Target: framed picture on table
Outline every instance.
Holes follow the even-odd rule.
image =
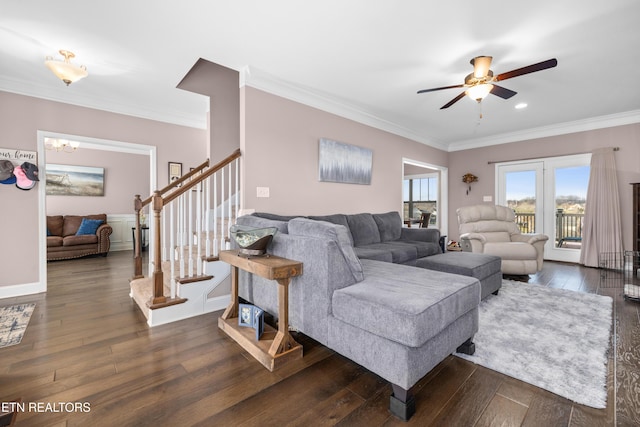
[[[253,327],[254,323],[254,306],[249,304],[239,304],[238,325],[241,326]]]

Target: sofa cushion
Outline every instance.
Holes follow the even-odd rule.
[[[400,238],[403,224],[400,216],[398,212],[394,211],[382,214],[372,214],[380,233],[380,240],[383,242],[397,240]]]
[[[449,252],[424,258],[418,261],[417,266],[423,268],[474,277],[480,280],[493,275],[500,271],[501,263],[501,259],[496,256],[484,254],[465,252]]]
[[[366,278],[362,282],[334,291],[332,298],[332,313],[337,319],[390,340],[412,347],[418,347],[436,335],[461,316],[476,308],[480,301],[480,283],[476,278],[435,271],[431,271],[413,267],[368,260],[361,260]]]
[[[48,236],[47,239],[47,246],[48,248],[62,246],[63,244],[63,238],[60,236]]]
[[[296,218],[289,221],[289,232],[291,235],[306,236],[324,238],[337,242],[340,250],[356,281],[362,281],[364,277],[361,263],[355,252],[350,240],[347,228],[342,225],[321,221],[317,221],[305,218]]]
[[[290,220],[294,218],[301,217],[300,215],[287,215],[289,216],[268,213],[264,212],[255,212],[251,215],[258,217],[271,220],[282,221],[288,222]]]
[[[423,258],[442,253],[440,246],[438,243],[423,241],[400,240],[392,242],[397,245],[409,245],[413,247],[417,250],[417,258]]]
[[[279,233],[288,234],[288,221],[278,220],[255,216],[253,215],[247,215],[241,216],[237,218],[237,224],[247,226],[258,228],[276,227]]]
[[[82,218],[81,224],[76,232],[76,236],[87,235],[95,235],[98,228],[105,221],[98,219]]]
[[[63,236],[63,215],[57,215],[55,216],[47,216],[47,229],[51,236]]]
[[[353,237],[350,231],[349,225],[347,220],[347,216],[343,214],[332,214],[334,215],[314,216],[309,216],[308,218],[313,220],[330,222],[330,223],[342,225],[347,229],[352,246],[353,244]]]
[[[81,245],[94,244],[98,243],[98,236],[95,234],[87,234],[85,235],[81,235],[65,236],[63,239],[63,246],[67,247],[70,246],[76,246]]]
[[[383,243],[375,243],[361,246],[357,249],[370,249],[382,251],[385,251],[391,254],[391,262],[399,264],[415,263],[417,256],[417,251],[414,246],[405,244],[394,244],[394,242],[385,242]]]
[[[360,213],[362,214],[347,215],[347,220],[353,239],[354,246],[362,246],[374,243],[378,243],[381,241],[378,227],[372,215],[368,213]]]
[[[82,215],[84,216],[68,215],[64,216],[64,221],[62,229],[62,236],[64,237],[72,235],[75,235],[82,222],[82,218],[97,219],[101,220],[106,223],[107,219],[105,214],[96,214],[92,215]]]
[[[354,247],[354,250],[359,259],[366,259],[386,262],[391,263],[392,261],[392,253],[386,248],[374,248],[365,246],[363,247]]]

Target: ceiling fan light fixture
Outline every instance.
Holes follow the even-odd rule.
[[[479,102],[483,99],[490,93],[493,88],[493,84],[479,84],[469,88],[465,91],[466,95],[470,97],[470,98]]]
[[[57,60],[50,56],[45,58],[45,65],[61,80],[68,86],[72,83],[77,81],[87,76],[88,74],[86,67],[76,65],[70,62],[70,59],[75,57],[75,53],[61,49],[59,52],[64,58],[64,60]]]

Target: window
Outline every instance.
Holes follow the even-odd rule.
[[[403,180],[404,220],[415,219],[420,219],[421,213],[426,212],[431,213],[429,224],[434,226],[437,224],[438,192],[439,185],[437,174],[432,174],[418,177],[407,178]]]

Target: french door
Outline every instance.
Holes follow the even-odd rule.
[[[541,233],[549,236],[545,249],[545,259],[578,263],[582,244],[582,229],[589,173],[590,154],[584,154],[527,161],[501,163],[496,165],[496,199],[498,204],[513,208],[516,213],[516,221],[523,233]]]

